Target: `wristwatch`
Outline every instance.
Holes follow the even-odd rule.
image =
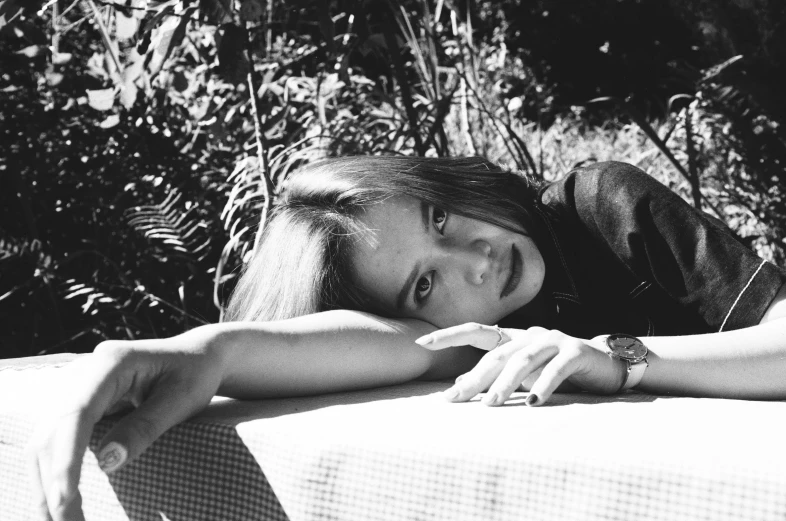
[[[647,356],[648,350],[646,346],[636,337],[622,333],[615,333],[607,336],[605,340],[609,356],[614,359],[618,359],[626,362],[627,368],[625,378],[618,392],[633,388],[641,382],[645,371],[648,366]]]

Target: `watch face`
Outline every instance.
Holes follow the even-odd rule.
[[[628,360],[633,362],[641,360],[646,356],[648,351],[646,347],[638,338],[625,334],[612,334],[607,337],[607,345],[611,350],[613,355],[624,360]]]

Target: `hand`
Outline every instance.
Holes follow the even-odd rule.
[[[37,427],[28,448],[30,475],[35,506],[41,519],[60,521],[84,519],[81,509],[81,497],[78,490],[82,461],[94,426],[102,417],[130,405],[137,408],[118,421],[102,441],[98,454],[99,464],[105,472],[114,472],[139,455],[169,428],[193,415],[208,404],[221,383],[223,364],[221,351],[214,348],[209,325],[168,339],[131,341],[108,341],[98,345],[93,354],[76,360],[64,369],[64,389],[68,390],[52,415]]]
[[[482,402],[487,405],[501,405],[520,387],[529,388],[530,394],[526,401],[527,405],[540,405],[546,402],[559,386],[565,382],[594,393],[609,394],[616,392],[621,386],[626,368],[623,362],[614,360],[604,351],[599,338],[588,340],[572,337],[559,331],[535,327],[523,330],[509,328],[501,329],[502,340],[496,327],[473,323],[469,323],[436,331],[417,340],[426,349],[437,350],[454,346],[469,345],[489,351],[471,371],[458,377],[456,384],[445,392],[445,397],[455,402],[467,401],[484,390],[489,389]]]

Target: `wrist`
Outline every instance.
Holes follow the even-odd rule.
[[[221,380],[222,385],[231,371],[233,354],[232,342],[237,333],[231,328],[226,327],[226,323],[201,325],[180,335],[192,352],[205,357],[210,365],[221,375]]]
[[[261,380],[265,380],[264,373],[270,365],[267,355],[272,341],[271,335],[264,323],[238,322],[228,322],[205,326],[205,344],[221,375],[218,395],[238,398],[257,397],[256,384]]]
[[[622,375],[619,386],[614,393],[617,393],[631,389],[638,385],[641,381],[649,364],[647,358],[648,350],[641,340],[631,335],[619,333],[608,335],[602,335],[592,340],[604,343],[606,352],[612,360],[618,361],[622,367]]]

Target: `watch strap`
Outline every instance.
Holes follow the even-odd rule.
[[[620,389],[621,392],[632,388],[638,385],[641,381],[648,366],[648,361],[645,359],[634,364],[627,360],[627,369],[624,383]]]

